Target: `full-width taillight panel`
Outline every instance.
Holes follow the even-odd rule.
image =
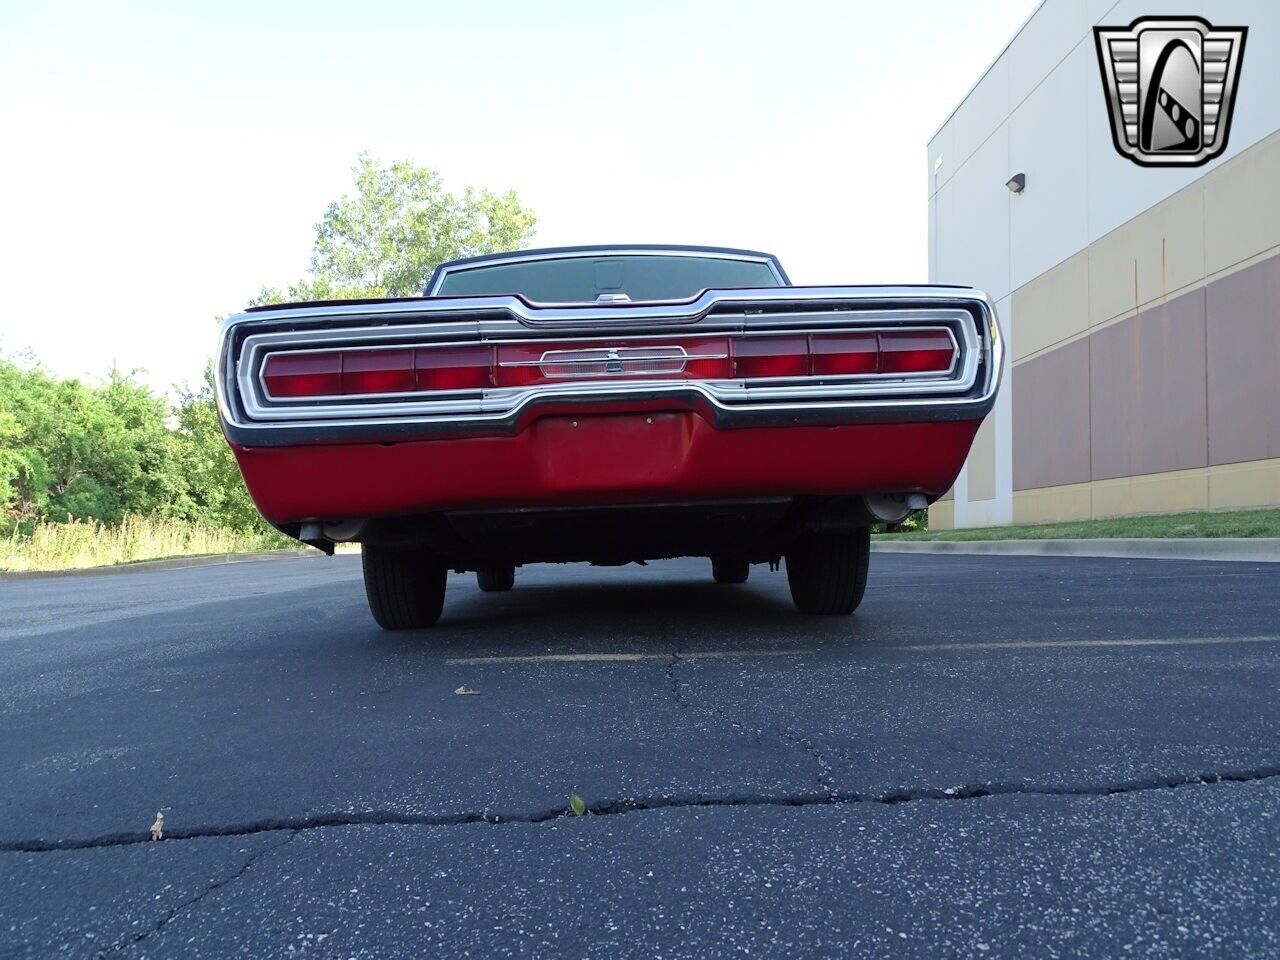
[[[946,329],[931,328],[741,336],[696,337],[643,340],[557,340],[505,343],[269,353],[261,374],[269,398],[291,399],[516,388],[580,381],[639,380],[713,380],[774,381],[887,375],[947,375],[956,361],[956,343]]]

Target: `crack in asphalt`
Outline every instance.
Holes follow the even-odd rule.
[[[836,798],[838,794],[831,781],[831,765],[822,752],[817,749],[810,740],[786,727],[782,727],[779,735],[785,742],[802,750],[812,759],[816,767],[815,778],[828,797]]]
[[[299,831],[293,830],[281,841],[253,852],[235,872],[221,879],[213,881],[198,893],[184,900],[162,914],[148,929],[133,934],[93,953],[94,960],[115,955],[134,948],[161,931],[172,921],[218,890],[240,879],[256,863],[264,857],[281,849],[297,837]]]
[[[815,764],[815,781],[827,797],[834,799],[837,795],[831,781],[832,768],[828,760],[809,739],[784,726],[775,733],[785,744],[801,749]],[[675,668],[687,659],[676,649],[666,669],[666,674],[671,683],[673,696],[680,705],[690,710],[694,705],[682,691],[686,685],[675,676]],[[747,731],[748,727],[715,704],[700,705],[704,711],[711,713],[737,730]],[[758,745],[763,739],[763,732],[757,728],[750,730]]]
[[[687,684],[676,677],[675,668],[681,663],[689,662],[679,650],[673,652],[665,672],[670,683],[673,697],[680,706],[687,710],[700,709],[727,723],[740,732],[750,732],[757,743],[762,741],[761,731],[754,729],[749,730],[745,724],[728,714],[713,703],[695,703],[683,692]]]
[[[677,704],[687,709],[692,706],[682,693],[683,683],[675,675],[675,668],[683,660],[679,651],[673,651],[670,661],[665,668],[665,674],[671,686],[672,695]]]
[[[670,809],[879,805],[890,806],[919,801],[964,801],[1003,796],[1028,796],[1078,798],[1101,797],[1231,783],[1250,783],[1280,778],[1280,765],[1252,769],[1201,773],[1099,784],[1058,786],[1008,782],[993,782],[945,788],[901,788],[877,794],[838,791],[805,793],[701,795],[697,794],[605,800],[586,804],[586,816],[607,816]],[[535,825],[554,821],[580,819],[566,807],[559,806],[522,814],[495,814],[489,810],[439,814],[409,814],[392,811],[360,811],[325,813],[293,818],[278,818],[168,831],[164,841],[152,841],[146,831],[110,834],[82,840],[40,840],[0,842],[0,852],[39,853],[174,842],[198,838],[241,837],[270,832],[289,831],[291,840],[300,832],[338,827],[383,825],[449,827],[471,825]]]

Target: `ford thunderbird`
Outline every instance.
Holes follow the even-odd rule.
[[[992,305],[981,292],[953,286],[793,286],[776,256],[752,251],[674,246],[612,246],[533,250],[463,259],[438,266],[421,297],[297,303],[256,307],[227,319],[221,332],[215,379],[222,426],[256,505],[271,524],[290,536],[331,553],[335,543],[359,541],[371,615],[384,629],[425,628],[441,616],[448,571],[474,571],[482,591],[510,590],[522,564],[573,562],[614,565],[680,556],[707,557],[716,583],[742,584],[755,563],[784,571],[797,609],[811,614],[849,614],[863,599],[873,523],[898,521],[946,493],[997,393],[1004,347]]]

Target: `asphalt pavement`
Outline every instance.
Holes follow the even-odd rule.
[[[112,576],[0,582],[0,957],[105,956],[399,957],[1280,956],[1280,566],[1263,564],[1070,558],[876,554],[865,603],[853,618],[806,618],[792,612],[784,575],[756,566],[746,586],[715,586],[705,560],[604,569],[581,566],[523,568],[510,594],[481,594],[470,577],[453,576],[442,622],[431,631],[383,634],[367,615],[356,557],[304,558]],[[164,813],[162,842],[148,839],[157,812]],[[569,812],[571,793],[585,801],[586,816]]]

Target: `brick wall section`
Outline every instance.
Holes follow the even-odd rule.
[[[1207,466],[1207,453],[1204,290],[1197,290],[1090,335],[1090,442],[1092,479],[1099,480]]]
[[[1276,255],[1017,365],[1014,375],[1013,482],[1015,491],[1280,457],[1280,255]]]
[[[1207,292],[1207,329],[1209,462],[1214,465],[1280,457],[1280,254],[1208,285]]]
[[[1013,392],[1013,487],[1018,490],[1082,482],[1090,480],[1090,342],[1082,338],[1019,366],[1011,381]]]

